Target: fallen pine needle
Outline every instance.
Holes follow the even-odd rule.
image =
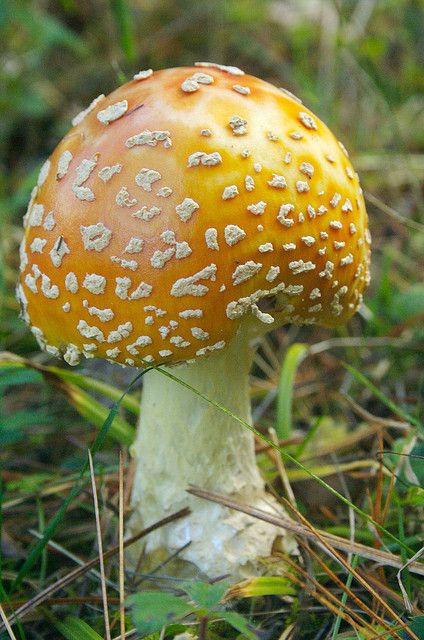
[[[16,636],[15,636],[4,611],[0,603],[0,615],[3,621],[4,626],[11,640],[16,640]]]
[[[109,619],[107,595],[106,580],[104,566],[103,546],[102,542],[100,518],[98,503],[97,491],[92,456],[90,449],[88,449],[88,454],[90,470],[94,506],[98,548],[101,579],[101,585],[103,604],[103,609],[106,639],[107,640],[111,640]]]
[[[89,571],[99,563],[99,556],[89,561],[83,566],[78,566],[66,575],[47,587],[23,605],[14,611],[14,619],[19,620],[39,606],[48,599],[55,593],[82,576]],[[190,512],[189,508],[184,508],[172,514],[151,525],[132,537],[124,541],[124,547],[127,547],[156,530],[180,518],[188,516]],[[104,560],[114,556],[119,552],[119,543],[110,548],[103,554]],[[0,632],[6,628],[4,621],[0,626]]]
[[[119,456],[119,530],[118,534],[119,552],[119,586],[120,608],[120,631],[122,640],[125,638],[125,607],[124,603],[125,599],[125,587],[124,580],[125,576],[124,555],[124,494],[123,471],[122,449]]]
[[[279,475],[285,491],[287,497],[290,502],[294,506],[296,506],[296,500],[289,480],[281,453],[278,451],[279,443],[278,437],[275,429],[271,427],[269,430],[270,437],[273,442],[277,448],[273,452],[275,461]]]

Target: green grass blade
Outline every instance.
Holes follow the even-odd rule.
[[[342,365],[361,383],[365,386],[387,407],[396,415],[397,415],[414,426],[418,428],[422,435],[424,436],[424,426],[417,418],[405,411],[389,398],[381,391],[365,376],[354,367],[346,363],[342,362]]]
[[[315,436],[323,420],[323,416],[318,416],[315,420],[312,426],[308,431],[305,436],[302,442],[295,448],[294,455],[296,458],[300,458],[307,446],[312,440]]]
[[[10,13],[10,18],[17,21],[21,25],[28,30],[32,29],[33,33],[37,34],[37,47],[41,50],[45,50],[56,45],[65,46],[77,56],[84,56],[88,50],[88,45],[82,38],[47,11],[41,11],[35,6],[31,6],[31,2],[27,7],[24,3],[17,3],[13,2],[13,9]]]
[[[10,362],[5,359],[0,359],[0,387],[15,384],[24,384],[30,382],[39,382],[43,379],[39,376],[44,375],[47,381],[57,385],[67,398],[70,404],[88,421],[96,427],[102,426],[108,414],[108,409],[102,404],[83,391],[81,387],[89,388],[93,391],[100,393],[116,401],[121,401],[122,391],[107,384],[84,375],[56,367],[43,367],[22,359]],[[130,445],[134,438],[134,428],[121,416],[117,414],[109,432],[110,437],[122,444]],[[121,405],[138,415],[139,411],[138,400],[130,395],[130,401],[123,400]]]
[[[135,60],[136,56],[136,43],[133,28],[133,22],[128,4],[125,0],[111,0],[110,5],[112,14],[114,18],[118,34],[119,41],[122,52],[127,62],[131,62]]]
[[[81,389],[74,385],[67,383],[66,393],[71,404],[83,417],[95,426],[99,428],[103,425],[109,413],[108,409]],[[110,427],[108,435],[115,440],[122,444],[129,446],[134,441],[134,428],[123,418],[119,415],[116,415]]]
[[[88,469],[88,457],[82,468],[78,478],[71,490],[56,513],[49,522],[45,528],[43,535],[34,546],[18,573],[12,585],[11,590],[13,591],[17,589],[21,586],[22,582],[39,558],[43,550],[60,525],[68,508],[79,493],[83,485],[86,473]],[[96,437],[90,450],[94,460],[96,452],[102,447],[111,427],[112,423],[118,412],[122,399],[143,375],[153,368],[151,367],[145,369],[135,377],[129,386],[124,392],[119,400],[115,403]]]
[[[286,577],[278,576],[261,576],[247,579],[231,587],[226,594],[226,599],[237,598],[250,598],[271,595],[283,596],[296,594],[296,590],[293,585]]]
[[[122,394],[122,390],[95,378],[90,377],[75,371],[71,371],[52,366],[48,367],[49,371],[65,381],[74,383],[79,387],[98,393],[110,399],[115,401],[119,400]],[[140,404],[138,399],[130,394],[122,400],[122,407],[123,407],[138,417],[140,409]]]
[[[102,640],[102,637],[91,627],[81,619],[73,617],[69,617],[63,622],[56,620],[52,622],[61,634],[68,640]]]
[[[255,630],[243,616],[235,612],[231,611],[224,611],[219,613],[219,617],[223,619],[235,629],[241,633],[243,637],[248,639],[246,640],[257,640],[260,636],[259,632],[255,632]]]
[[[337,616],[334,625],[331,640],[336,640],[339,632],[342,619],[340,614],[342,613],[346,604],[348,597],[347,589],[348,591],[351,587],[353,579],[353,574],[349,571],[346,582],[346,591],[342,593],[341,602],[341,606],[339,610],[340,612]],[[359,561],[359,556],[355,555],[352,559],[351,563],[352,569],[356,569]]]
[[[297,370],[305,355],[308,349],[307,345],[300,343],[293,343],[287,350],[282,364],[278,386],[276,421],[276,431],[279,439],[288,440],[292,435],[292,409],[293,391]]]
[[[3,558],[3,550],[1,542],[3,538],[3,512],[4,494],[4,490],[3,479],[0,475],[0,578],[2,574]],[[0,582],[1,584],[1,577]]]
[[[8,358],[11,354],[4,353],[0,355],[0,386],[5,386],[13,384],[21,384],[29,382],[39,382],[43,373],[56,377],[67,382],[73,383],[79,387],[101,394],[110,399],[115,401],[119,400],[122,394],[122,390],[109,384],[78,372],[54,366],[43,366],[17,356],[13,356],[13,360]],[[122,402],[122,406],[138,417],[139,411],[139,400],[130,393]]]
[[[34,546],[17,575],[11,587],[12,592],[20,588],[22,582],[39,558],[50,539],[54,534],[62,521],[68,508],[78,494],[82,487],[82,479],[75,483],[68,495],[56,513],[45,528],[43,536]]]
[[[399,498],[397,500],[397,511],[398,521],[399,539],[404,543],[405,541],[405,528],[404,515],[402,507]],[[404,571],[402,576],[404,587],[410,601],[411,601],[411,577],[409,571]],[[403,547],[400,550],[400,555],[404,566],[408,563],[408,558]]]
[[[0,388],[13,385],[28,384],[36,383],[42,381],[42,377],[40,373],[34,370],[21,368],[16,368],[13,364],[12,366],[6,365],[4,367],[0,360]]]
[[[22,623],[19,618],[16,617],[9,597],[6,591],[0,577],[0,599],[2,603],[7,603],[10,609],[8,613],[8,617],[10,624],[14,625],[16,624],[18,631],[20,640],[25,640],[26,638]],[[1,571],[0,574],[1,577]]]
[[[47,549],[45,547],[41,555],[41,559],[40,572],[38,582],[40,591],[44,588],[47,575],[48,558]],[[45,527],[45,517],[44,506],[42,501],[38,495],[36,501],[37,510],[38,514],[38,530],[42,533]]]

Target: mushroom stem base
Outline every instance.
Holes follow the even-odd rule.
[[[284,536],[284,532],[273,526],[217,504],[212,504],[186,493],[186,488],[191,484],[229,495],[247,504],[280,514],[282,509],[271,496],[265,493],[264,484],[256,465],[253,434],[230,416],[157,370],[145,374],[139,430],[133,450],[136,461],[136,469],[132,498],[133,513],[129,526],[129,536],[187,505],[191,510],[191,515],[184,519],[170,524],[149,536],[144,550],[147,555],[160,548],[168,556],[190,543],[179,557],[193,564],[203,573],[211,577],[225,573],[240,576],[255,569],[257,557],[269,555],[276,536]],[[212,400],[217,401],[250,424],[251,418],[248,379],[253,354],[246,341],[236,337],[226,349],[190,364],[172,368],[172,374]],[[288,547],[293,548],[293,541],[288,542]]]

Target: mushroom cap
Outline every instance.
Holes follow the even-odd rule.
[[[103,357],[131,366],[165,362],[172,365],[223,348],[247,319],[266,330],[284,323],[335,325],[346,322],[360,304],[362,291],[369,281],[370,238],[361,187],[344,148],[325,125],[288,92],[231,67],[200,62],[200,66],[141,72],[107,97],[101,96],[73,120],[73,126],[43,166],[24,219],[25,233],[21,248],[21,279],[17,289],[23,315],[42,347],[76,365],[82,355]]]

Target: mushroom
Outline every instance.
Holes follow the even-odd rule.
[[[41,348],[75,366],[84,358],[102,357],[129,367],[161,366],[144,375],[140,425],[133,451],[136,461],[130,533],[188,504],[192,515],[152,534],[147,548],[174,551],[191,541],[181,556],[206,574],[240,573],[270,551],[276,535],[275,527],[186,494],[189,483],[223,492],[254,506],[276,512],[282,508],[267,494],[255,461],[253,434],[215,406],[163,374],[171,367],[173,374],[205,396],[219,402],[245,421],[251,421],[248,381],[254,339],[284,323],[334,325],[345,323],[360,305],[362,292],[369,279],[370,238],[362,192],[346,151],[326,126],[291,94],[232,67],[203,62],[193,67],[141,72],[107,97],[99,96],[73,122],[74,126],[43,166],[24,220],[25,232],[21,248],[21,280],[17,290],[23,314]]]

